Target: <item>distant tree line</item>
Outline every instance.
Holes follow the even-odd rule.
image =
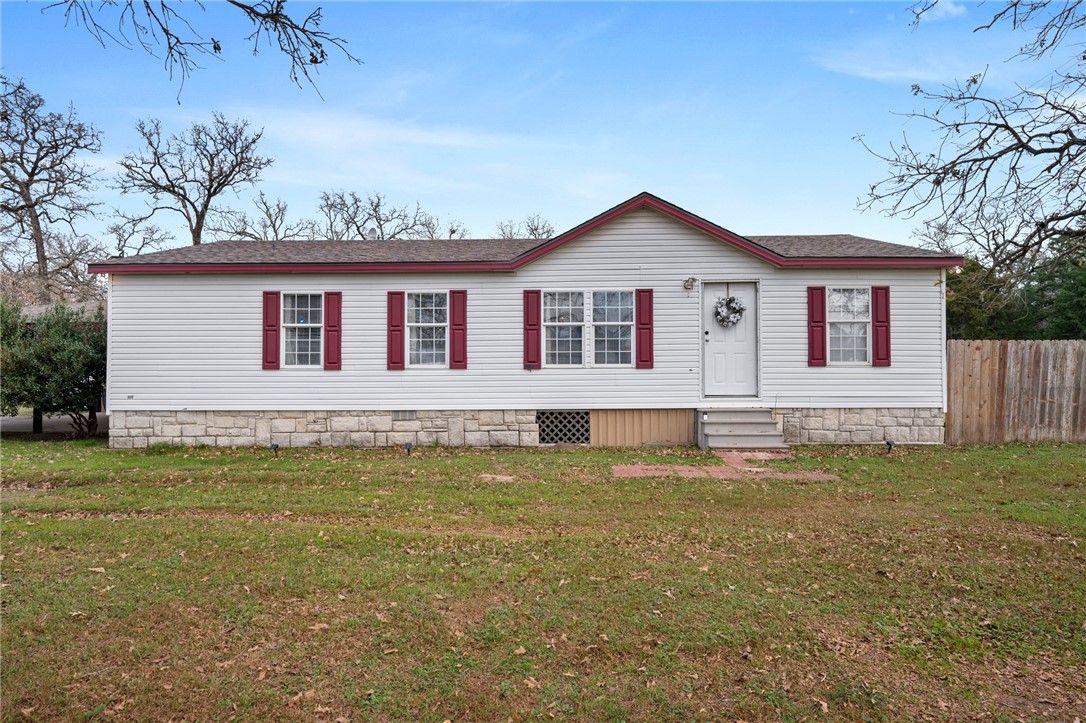
[[[949,338],[964,339],[1086,339],[1086,255],[1079,253],[1065,253],[1057,239],[1052,257],[1045,263],[1039,264],[1028,276],[1020,277],[995,270],[973,257],[967,257],[963,268],[957,273],[947,274],[947,330]]]
[[[101,134],[93,125],[80,120],[73,107],[62,113],[46,110],[44,99],[23,83],[0,75],[0,239],[2,243],[3,292],[29,303],[95,298],[101,295],[100,281],[87,275],[86,262],[112,255],[129,256],[160,249],[178,240],[161,224],[163,215],[183,219],[190,244],[230,238],[281,241],[296,239],[328,239],[339,240],[464,239],[470,232],[456,219],[442,219],[424,210],[420,204],[396,204],[379,192],[360,193],[340,188],[323,192],[313,218],[291,218],[286,202],[259,193],[250,212],[231,208],[221,203],[225,195],[256,186],[275,160],[258,152],[263,130],[252,128],[249,122],[214,113],[209,123],[196,122],[178,133],[165,132],[159,119],[141,120],[136,127],[141,147],[121,157],[117,174],[105,182],[120,193],[142,199],[139,211],[111,209],[107,241],[79,232],[79,222],[103,215],[102,204],[93,198],[100,174],[86,159],[101,150]],[[537,213],[520,222],[511,219],[497,223],[491,238],[551,238],[555,228]]]

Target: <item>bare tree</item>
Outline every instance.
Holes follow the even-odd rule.
[[[339,191],[323,192],[318,209],[319,219],[311,224],[309,237],[339,240],[354,239],[359,240],[373,238],[379,240],[434,238],[437,230],[441,228],[440,221],[422,210],[417,201],[414,207],[390,204],[382,193],[374,192],[363,197],[354,192]],[[450,231],[462,228],[457,222],[453,222]]]
[[[81,159],[81,154],[100,152],[100,133],[94,126],[80,121],[71,106],[66,114],[44,111],[44,98],[29,90],[22,81],[13,82],[0,74],[0,210],[4,215],[0,230],[3,235],[5,264],[12,272],[26,271],[25,264],[15,264],[12,257],[22,257],[28,248],[33,254],[33,271],[38,277],[38,287],[46,296],[39,301],[48,301],[53,286],[48,283],[53,267],[50,262],[50,238],[56,238],[65,231],[53,227],[63,227],[75,235],[74,223],[81,218],[94,215],[95,203],[87,197],[93,189],[97,171]]]
[[[116,187],[124,194],[138,193],[150,196],[149,213],[142,216],[125,217],[129,222],[139,217],[146,221],[159,211],[172,211],[180,214],[186,219],[193,246],[201,243],[206,223],[216,200],[223,193],[259,181],[262,171],[274,163],[272,159],[258,154],[257,149],[263,130],[250,132],[248,120],[229,121],[220,113],[215,113],[211,125],[195,123],[185,132],[163,137],[159,120],[140,121],[136,128],[145,146],[139,153],[127,153],[120,161],[121,173],[117,176]]]
[[[103,47],[112,42],[129,48],[137,46],[152,55],[162,52],[165,67],[172,79],[177,71],[183,82],[199,65],[200,56],[219,57],[225,42],[209,33],[196,31],[195,10],[204,11],[203,2],[183,5],[176,0],[58,0],[46,8],[63,8],[65,22],[84,27]],[[320,28],[324,17],[319,6],[302,19],[286,12],[286,0],[226,0],[227,4],[238,10],[251,24],[253,30],[247,38],[255,55],[265,46],[276,49],[290,60],[290,79],[297,85],[303,80],[313,84],[311,73],[327,62],[329,48],[338,51],[350,62],[361,63],[346,47],[347,41]]]
[[[978,31],[1004,24],[1029,34],[1029,39],[1020,49],[1019,58],[1029,60],[1056,53],[1067,38],[1068,59],[1046,82],[1021,88],[1006,98],[985,93],[983,72],[961,82],[930,91],[914,84],[913,93],[929,102],[929,109],[907,115],[934,132],[935,146],[907,136],[884,152],[869,150],[888,165],[889,176],[871,187],[860,208],[882,208],[888,215],[912,218],[934,212],[924,223],[934,232],[970,245],[977,242],[977,250],[989,257],[993,270],[1005,271],[1013,267],[1031,269],[1030,259],[1043,257],[1052,240],[1063,237],[1074,241],[1061,247],[1072,253],[1086,248],[1086,123],[1086,59],[1080,38],[1086,29],[1086,3],[1037,0],[1013,0],[1000,8]],[[913,8],[917,20],[940,0],[928,0]]]
[[[115,210],[115,216],[122,219],[108,226],[106,230],[114,239],[116,255],[121,257],[139,255],[145,252],[159,250],[175,238],[173,234],[154,224],[147,223],[149,217],[137,217],[127,216],[119,210]]]
[[[104,290],[100,277],[89,275],[86,270],[88,262],[106,255],[106,248],[90,237],[52,228],[45,230],[44,247],[50,274],[43,277],[37,273],[36,256],[31,246],[10,244],[5,246],[2,258],[2,292],[26,304],[42,304],[52,300],[85,301],[103,298]]]
[[[455,219],[443,220],[436,216],[428,215],[420,224],[420,238],[437,240],[442,239],[458,240],[468,238],[470,233],[466,226],[460,221]]]
[[[288,206],[282,199],[272,201],[261,191],[255,200],[256,214],[251,217],[243,211],[225,210],[219,214],[210,230],[219,238],[265,240],[276,241],[306,238],[313,222],[305,220],[294,222],[288,220]]]
[[[497,238],[506,239],[521,239],[525,238],[545,240],[551,238],[556,234],[553,226],[539,214],[529,215],[523,222],[518,222],[512,219],[496,223]]]

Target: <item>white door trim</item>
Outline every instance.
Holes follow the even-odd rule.
[[[699,278],[697,300],[699,311],[699,326],[698,330],[699,344],[698,364],[700,401],[708,405],[735,400],[735,401],[758,400],[762,399],[763,371],[762,365],[763,353],[763,336],[760,325],[762,301],[762,279],[747,277]],[[729,283],[749,283],[754,285],[756,303],[755,316],[756,351],[757,357],[755,366],[756,374],[756,392],[753,396],[705,395],[705,354],[702,337],[703,331],[706,327],[704,295],[706,284],[727,284]]]

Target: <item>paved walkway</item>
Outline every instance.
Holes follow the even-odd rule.
[[[767,468],[755,466],[754,462],[782,459],[793,459],[791,452],[754,452],[716,451],[716,455],[723,463],[718,466],[706,466],[659,464],[651,465],[613,465],[611,474],[616,478],[658,477],[711,478],[739,480],[737,479],[768,479],[830,481],[840,479],[834,475],[812,471],[780,472]]]
[[[0,435],[32,435],[33,421],[31,416],[16,416],[14,417],[0,417]],[[58,416],[44,416],[43,421],[43,433],[51,435],[62,435],[73,434],[74,430],[70,418],[66,415]],[[108,433],[108,415],[101,413],[97,415],[98,431],[99,435]]]

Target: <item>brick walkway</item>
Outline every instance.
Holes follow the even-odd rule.
[[[838,480],[837,476],[813,471],[779,472],[752,464],[752,462],[794,458],[792,454],[787,452],[752,452],[718,451],[715,455],[723,461],[721,466],[705,466],[658,464],[654,465],[613,465],[611,474],[616,478],[661,477],[707,478],[730,479],[771,479],[794,480],[827,481]]]

